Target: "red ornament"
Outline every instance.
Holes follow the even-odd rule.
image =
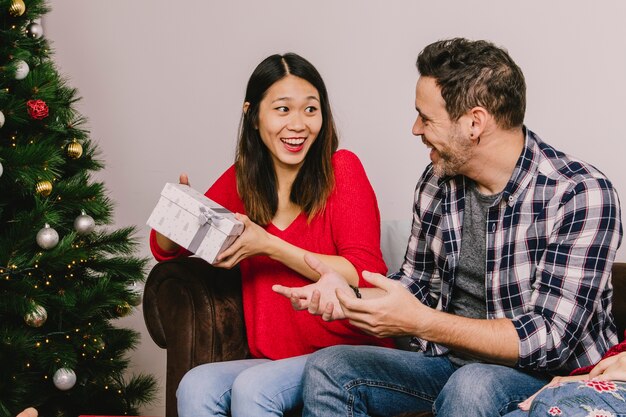
[[[47,104],[42,100],[36,99],[38,100],[30,100],[26,102],[28,113],[32,119],[40,120],[48,116],[49,110]]]

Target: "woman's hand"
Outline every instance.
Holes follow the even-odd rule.
[[[534,394],[518,405],[519,408],[524,411],[529,411],[533,401],[544,389],[557,386],[560,384],[568,382],[585,380],[590,379],[589,374],[583,374],[585,375],[563,376],[559,376],[555,377],[546,385]]]
[[[273,237],[265,229],[253,222],[245,215],[239,213],[235,213],[235,218],[244,224],[244,232],[234,241],[232,245],[218,256],[213,264],[215,266],[229,269],[235,266],[244,259],[252,256],[261,255],[270,255],[272,249]]]
[[[155,229],[156,237],[156,241],[159,247],[164,251],[171,252],[175,251],[179,249],[179,245],[157,231]],[[179,184],[189,186],[189,180],[187,174],[183,173],[179,177]]]
[[[622,352],[614,356],[609,357],[599,362],[592,370],[589,374],[589,377],[598,380],[604,381],[608,380],[617,381],[626,381],[626,352]]]
[[[306,263],[321,276],[316,283],[297,288],[287,287],[277,284],[272,287],[273,291],[290,299],[292,306],[295,310],[308,310],[309,313],[315,315],[321,315],[324,321],[330,321],[346,318],[338,301],[336,294],[337,289],[343,289],[356,298],[345,279],[331,268],[312,255],[307,254],[304,258]]]

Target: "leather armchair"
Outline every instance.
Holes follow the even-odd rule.
[[[189,369],[204,363],[245,358],[249,356],[242,312],[241,287],[238,269],[226,270],[213,267],[201,259],[192,257],[175,259],[157,264],[150,273],[145,284],[143,307],[144,317],[149,333],[156,344],[167,351],[166,400],[166,417],[177,417],[175,392],[181,378]],[[614,315],[618,323],[619,336],[623,337],[626,319],[626,263],[616,263],[613,267],[614,303]],[[430,416],[430,413],[403,413],[402,417]]]

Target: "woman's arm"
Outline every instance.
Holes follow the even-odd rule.
[[[361,163],[353,153],[344,150],[336,152],[332,159],[335,176],[335,187],[324,208],[323,227],[323,233],[331,234],[336,254],[318,253],[301,248],[267,232],[266,230],[252,222],[245,216],[238,215],[245,225],[244,233],[235,241],[233,245],[219,256],[216,266],[228,268],[232,267],[245,258],[257,255],[265,255],[285,265],[315,282],[321,276],[304,261],[305,254],[313,255],[341,274],[348,283],[354,286],[367,285],[360,276],[363,270],[386,274],[386,268],[380,249],[380,219],[376,197]]]
[[[316,282],[321,275],[307,265],[304,258],[306,254],[313,254],[341,274],[350,285],[358,285],[359,277],[355,268],[352,263],[342,256],[332,255],[327,255],[311,252],[291,244],[280,238],[271,234],[244,215],[237,213],[236,218],[244,223],[244,232],[230,247],[218,256],[215,266],[226,268],[232,268],[242,260],[252,256],[264,255],[285,265],[309,279]]]

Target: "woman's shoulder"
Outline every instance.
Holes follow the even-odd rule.
[[[340,149],[335,152],[332,157],[332,163],[335,170],[340,169],[363,169],[362,164],[360,160],[356,154],[349,150],[345,149]]]

